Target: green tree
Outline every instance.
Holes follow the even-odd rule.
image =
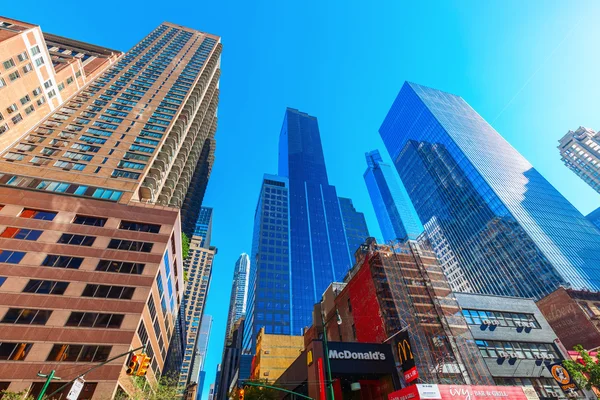
[[[152,385],[147,381],[145,377],[133,377],[132,380],[134,388],[133,392],[128,395],[123,395],[115,397],[115,400],[169,400],[181,398],[181,395],[177,388],[177,382],[175,379],[168,377],[162,377],[156,385]]]
[[[28,391],[13,392],[6,390],[2,390],[4,391],[0,391],[0,398],[3,400],[33,400],[35,399],[31,396],[27,395]]]
[[[182,231],[182,255],[183,259],[186,259],[188,257],[190,245],[190,240],[188,236],[184,233]]]
[[[563,361],[563,365],[570,374],[575,382],[580,386],[590,390],[594,387],[600,387],[600,364],[592,358],[586,350],[580,345],[578,345],[573,348],[579,353],[582,361],[567,360]]]

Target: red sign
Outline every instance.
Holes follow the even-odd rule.
[[[325,381],[323,365],[323,360],[324,359],[320,358],[317,361],[317,369],[319,377],[319,396],[320,400],[326,400],[325,385]]]
[[[465,385],[437,385],[433,384],[427,385],[416,384],[392,393],[388,395],[388,400],[529,400],[522,387],[512,386],[487,386]]]

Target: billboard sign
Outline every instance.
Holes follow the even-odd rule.
[[[562,365],[560,362],[559,363],[547,364],[547,367],[550,371],[554,379],[559,385],[564,392],[572,392],[578,389],[575,383],[574,383],[570,374]]]
[[[490,386],[468,385],[441,385],[433,384],[429,385],[415,384],[398,391],[392,393],[388,395],[388,400],[532,400],[531,395],[525,393],[522,387],[512,386]]]
[[[358,373],[395,374],[396,369],[391,346],[387,344],[371,343],[339,342],[328,342],[328,356],[330,363],[332,373]]]
[[[409,383],[418,379],[419,375],[417,370],[411,345],[408,330],[400,332],[397,336],[397,344],[398,358],[402,368],[404,376],[405,382]]]

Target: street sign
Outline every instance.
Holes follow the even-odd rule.
[[[81,377],[79,378],[73,382],[73,385],[71,389],[66,398],[66,400],[77,400],[79,395],[82,390],[84,386],[85,380]]]

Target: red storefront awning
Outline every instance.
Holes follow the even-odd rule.
[[[426,384],[416,384],[392,393],[388,395],[388,400],[534,400],[539,398],[534,391],[524,391],[523,387],[513,386],[488,386],[466,385],[448,385]]]

